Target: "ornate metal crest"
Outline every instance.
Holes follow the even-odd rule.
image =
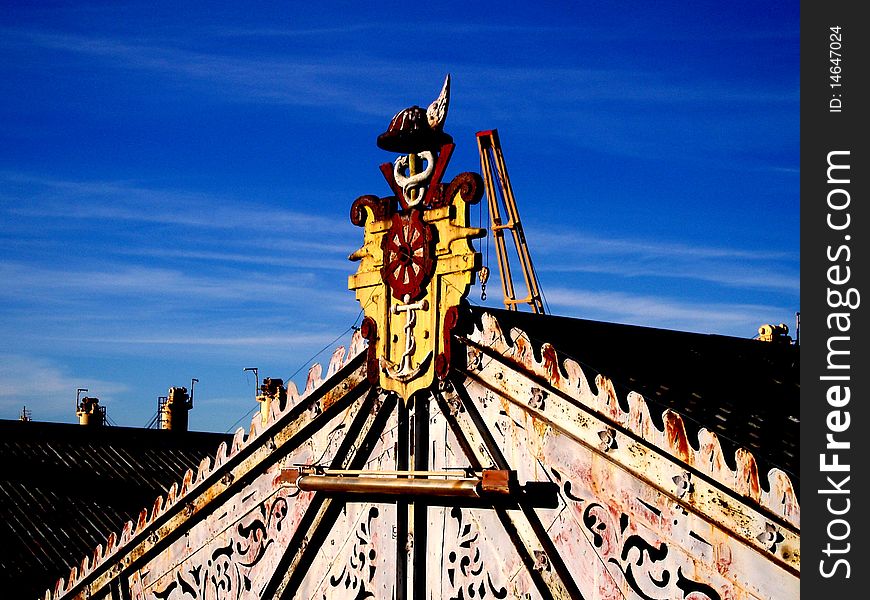
[[[378,146],[388,151],[403,153],[392,163],[379,166],[394,195],[386,197],[367,195],[357,198],[351,209],[351,222],[365,229],[363,246],[348,258],[360,262],[357,272],[349,278],[349,288],[354,290],[365,314],[361,332],[369,341],[368,376],[371,382],[396,392],[407,400],[415,392],[431,385],[435,377],[444,378],[450,367],[450,332],[456,321],[456,307],[466,295],[480,264],[480,255],[473,250],[470,240],[485,235],[485,230],[469,226],[469,207],[480,200],[483,188],[479,175],[468,172],[459,174],[448,184],[443,184],[442,179],[454,147],[452,137],[443,131],[449,100],[450,79],[448,74],[440,95],[425,111],[417,106],[404,109],[394,116],[386,132],[377,137]]]

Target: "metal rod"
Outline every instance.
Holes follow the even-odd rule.
[[[80,397],[82,392],[88,392],[88,388],[77,388],[76,393],[76,411],[77,413],[80,409]]]
[[[369,477],[340,477],[312,475],[300,476],[296,482],[300,490],[346,493],[398,495],[425,495],[429,496],[479,498],[480,494],[478,490],[480,482],[478,479],[440,480],[418,479],[400,479]]]
[[[451,471],[421,471],[415,470],[411,471],[387,470],[344,470],[323,468],[322,475],[360,475],[383,476],[429,477],[434,477],[438,476],[442,477],[465,478],[466,469],[459,469]],[[481,476],[482,472],[478,471],[473,473],[478,478]]]

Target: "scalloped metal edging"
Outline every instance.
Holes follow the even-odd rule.
[[[542,345],[540,362],[535,359],[531,340],[525,332],[515,328],[510,331],[511,344],[493,315],[486,313],[481,316],[482,328],[477,328],[467,337],[471,342],[503,356],[537,376],[546,379],[553,387],[571,398],[577,399],[589,408],[630,431],[658,449],[690,466],[737,494],[751,500],[795,527],[800,529],[800,506],[789,476],[780,469],[773,468],[766,474],[768,483],[767,490],[762,487],[761,478],[755,458],[751,452],[739,447],[735,453],[737,469],[733,470],[727,465],[720,441],[715,433],[703,428],[699,430],[695,444],[691,443],[682,418],[679,414],[669,409],[662,413],[664,429],[658,429],[650,416],[649,406],[641,394],[630,392],[627,396],[629,410],[625,411],[620,407],[613,384],[608,378],[600,375],[594,380],[598,392],[593,391],[581,366],[572,359],[559,360],[556,349],[547,342]]]
[[[318,363],[313,364],[309,369],[304,390],[301,394],[293,381],[287,382],[287,400],[282,409],[278,402],[271,403],[269,413],[265,421],[259,411],[254,413],[248,433],[241,427],[237,429],[229,446],[222,441],[213,459],[204,458],[195,473],[188,468],[180,483],[174,483],[165,496],[157,496],[149,512],[147,507],[141,510],[135,523],[127,520],[118,536],[113,532],[108,535],[105,545],[98,545],[91,556],[86,555],[79,566],[72,568],[67,578],[60,578],[53,587],[47,590],[41,600],[58,600],[74,589],[81,581],[143,534],[156,519],[178,504],[213,473],[272,426],[278,419],[317,390],[330,378],[366,349],[366,342],[358,330],[353,334],[349,347],[339,346],[334,350],[324,376],[322,366]]]

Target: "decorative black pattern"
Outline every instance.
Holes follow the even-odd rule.
[[[698,593],[711,600],[721,600],[719,593],[708,585],[686,578],[678,565],[676,579],[671,571],[673,564],[668,562],[669,548],[664,542],[652,544],[637,534],[625,535],[630,521],[628,515],[621,513],[618,527],[614,521],[610,510],[597,503],[592,503],[587,506],[583,513],[582,521],[588,532],[592,533],[591,540],[596,549],[608,563],[613,565],[621,571],[632,590],[643,600],[665,600],[683,598],[694,592],[693,600],[701,600]]]
[[[205,561],[185,571],[177,571],[173,580],[163,589],[152,592],[150,598],[157,600],[207,599],[212,600],[237,600],[251,590],[250,570],[265,557],[267,550],[281,531],[283,523],[288,513],[288,504],[285,498],[279,496],[268,508],[265,502],[261,503],[253,517],[238,524],[232,537],[225,545],[215,548]]]
[[[336,588],[342,587],[349,593],[357,592],[353,600],[361,600],[374,597],[373,593],[367,588],[367,584],[371,584],[376,571],[375,561],[377,557],[377,552],[372,542],[372,523],[380,514],[377,507],[372,506],[369,510],[367,517],[359,526],[355,532],[356,539],[351,555],[338,575],[330,576],[329,581],[331,587]]]
[[[448,555],[447,571],[449,582],[454,591],[449,600],[464,600],[474,598],[485,598],[489,595],[496,599],[506,598],[508,593],[505,587],[496,588],[492,581],[490,573],[486,573],[478,544],[479,532],[473,530],[471,522],[464,522],[462,511],[458,506],[451,509],[450,516],[457,520],[457,531],[456,550],[451,550]]]
[[[600,557],[620,571],[628,584],[638,597],[647,600],[667,600],[688,598],[691,593],[692,600],[721,600],[720,594],[710,585],[689,579],[682,572],[682,567],[676,565],[676,577],[673,572],[674,561],[668,561],[669,547],[663,541],[656,546],[637,534],[627,534],[630,523],[630,516],[621,512],[617,521],[611,510],[601,504],[585,500],[572,493],[572,483],[555,470],[551,469],[554,478],[560,485],[566,498],[572,502],[585,505],[581,519],[589,540]]]

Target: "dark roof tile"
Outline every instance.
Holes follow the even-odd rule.
[[[220,443],[231,439],[231,435],[112,427],[96,428],[65,424],[10,421],[0,421],[0,583],[4,598],[38,598],[59,578],[64,577],[112,533],[118,533],[126,521],[136,519],[142,508],[151,507],[156,497],[167,492],[173,483],[179,483],[187,469],[196,470],[204,457],[213,457]]]
[[[594,386],[594,375],[603,374],[612,380],[624,404],[628,390],[638,392],[646,398],[652,418],[661,426],[661,413],[669,408],[682,415],[690,433],[704,427],[719,434],[727,461],[734,467],[734,450],[743,446],[754,454],[762,473],[775,466],[789,474],[796,490],[799,486],[799,348],[791,345],[717,335],[692,333],[555,316],[477,307],[471,307],[472,324],[485,312],[495,315],[506,336],[514,326],[527,334],[538,352],[545,341],[551,344],[563,355],[578,362]]]

